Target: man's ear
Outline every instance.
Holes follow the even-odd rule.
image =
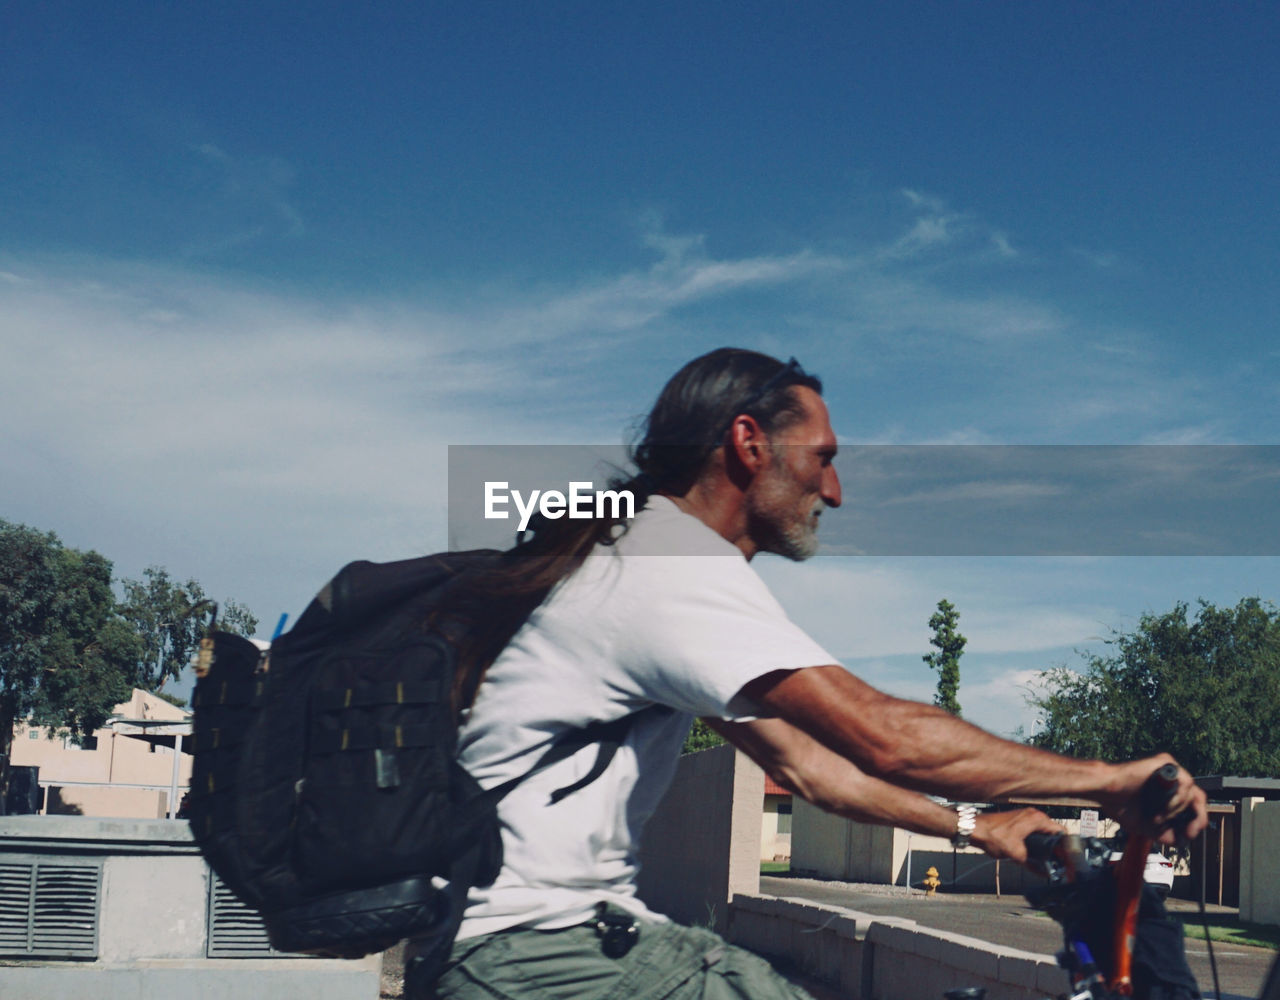
[[[755,418],[747,414],[740,414],[734,420],[729,430],[728,449],[734,462],[753,475],[761,470],[770,457],[770,442],[762,427]]]

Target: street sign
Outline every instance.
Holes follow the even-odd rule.
[[[1084,837],[1096,837],[1098,834],[1099,822],[1099,811],[1092,809],[1082,809],[1080,815],[1080,835]]]

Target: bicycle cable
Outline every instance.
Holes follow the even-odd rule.
[[[1214,988],[1214,995],[1217,1000],[1221,1000],[1222,995],[1220,987],[1215,955],[1213,950],[1205,902],[1202,897],[1199,902],[1199,911],[1201,918]]]

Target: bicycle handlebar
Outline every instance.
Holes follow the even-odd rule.
[[[1177,788],[1178,767],[1174,764],[1166,764],[1152,773],[1141,788],[1139,794],[1140,809],[1144,819],[1150,821],[1163,810]],[[1029,860],[1043,863],[1054,859],[1057,854],[1058,845],[1066,835],[1062,833],[1037,833],[1028,834],[1024,841]],[[1176,829],[1184,828],[1194,817],[1194,812],[1188,808],[1172,820],[1169,825]]]
[[[1147,857],[1153,845],[1153,838],[1133,834],[1126,843],[1123,855],[1115,869],[1116,891],[1113,915],[1113,966],[1107,985],[1108,990],[1119,996],[1132,996],[1132,955]],[[1073,882],[1089,863],[1081,838],[1063,833],[1056,834],[1034,833],[1024,838],[1029,860],[1040,863],[1058,881]],[[1167,764],[1154,771],[1144,783],[1139,793],[1139,807],[1144,820],[1149,822],[1163,812],[1178,786],[1178,765]],[[1178,816],[1171,825],[1182,828],[1194,815],[1188,810]]]
[[[1140,805],[1144,819],[1151,820],[1157,815],[1162,812],[1177,788],[1178,766],[1171,763],[1162,766],[1150,775],[1142,787],[1140,793]]]
[[[1064,835],[1059,833],[1044,833],[1038,832],[1027,835],[1024,841],[1029,860],[1042,863],[1050,861],[1054,857],[1055,849]]]

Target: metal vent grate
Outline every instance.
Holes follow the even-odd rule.
[[[209,930],[207,957],[265,957],[273,954],[263,922],[257,912],[239,900],[221,879],[211,873],[209,897]]]
[[[15,955],[27,953],[30,946],[31,891],[33,879],[33,864],[0,864],[0,955]]]
[[[75,958],[97,957],[101,864],[31,861],[0,864],[0,955]]]
[[[226,885],[223,881],[210,871],[207,958],[313,957],[282,952],[271,947],[263,921],[257,911],[241,901]]]

